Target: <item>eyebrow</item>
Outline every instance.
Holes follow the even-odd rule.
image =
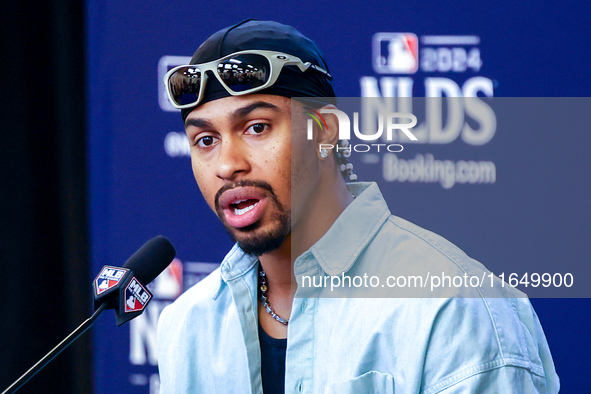
[[[212,123],[204,119],[198,118],[188,118],[185,122],[185,129],[189,126],[194,126],[200,128],[213,128],[213,127]]]
[[[262,108],[269,109],[279,112],[280,110],[278,107],[270,103],[263,101],[258,101],[251,104],[241,108],[237,109],[229,115],[229,116],[232,121],[236,121],[243,117],[247,116],[247,115],[255,110]]]
[[[280,111],[279,107],[267,102],[263,101],[258,101],[243,107],[235,110],[228,115],[232,122],[234,122],[246,116],[252,112],[256,110],[261,108],[268,109],[278,112]],[[185,127],[192,126],[200,128],[213,128],[213,124],[209,121],[205,119],[199,118],[188,118],[185,122]]]

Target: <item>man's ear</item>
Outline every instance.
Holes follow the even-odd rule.
[[[323,125],[322,131],[318,134],[318,139],[317,137],[318,144],[327,144],[335,146],[337,145],[339,133],[339,124],[337,116],[333,114],[327,113],[322,114],[325,122]],[[329,109],[333,110],[337,109],[333,104],[324,106],[317,111],[319,112],[323,109]]]

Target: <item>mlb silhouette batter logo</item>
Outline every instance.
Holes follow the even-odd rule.
[[[374,69],[377,73],[388,74],[409,74],[416,73],[419,64],[418,59],[418,37],[412,33],[385,33],[381,32],[374,35],[373,40],[373,61]]]
[[[145,307],[149,301],[152,296],[139,282],[134,278],[130,282],[125,289],[125,313],[142,311]]]
[[[135,296],[131,295],[130,295],[126,302],[126,311],[132,311],[141,310],[142,305],[138,302]]]
[[[104,266],[102,270],[97,277],[95,281],[96,290],[96,294],[98,295],[116,286],[124,275],[127,270],[123,269],[119,269],[107,266]]]
[[[167,268],[158,276],[156,278],[148,288],[152,291],[153,295],[157,298],[164,299],[175,299],[183,292],[183,263],[176,257]]]

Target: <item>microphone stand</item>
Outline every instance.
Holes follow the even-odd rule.
[[[26,383],[50,362],[66,348],[71,344],[90,328],[98,317],[107,307],[107,303],[103,302],[97,309],[90,318],[87,319],[70,334],[34,365],[1,394],[10,394],[14,393]]]

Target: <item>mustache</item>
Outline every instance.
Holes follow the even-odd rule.
[[[219,212],[219,199],[223,193],[229,190],[239,187],[248,187],[246,186],[257,187],[266,190],[271,196],[275,201],[278,201],[275,193],[271,185],[265,181],[259,180],[248,180],[240,180],[233,182],[228,183],[221,187],[218,191],[215,196],[215,207],[217,212]]]

